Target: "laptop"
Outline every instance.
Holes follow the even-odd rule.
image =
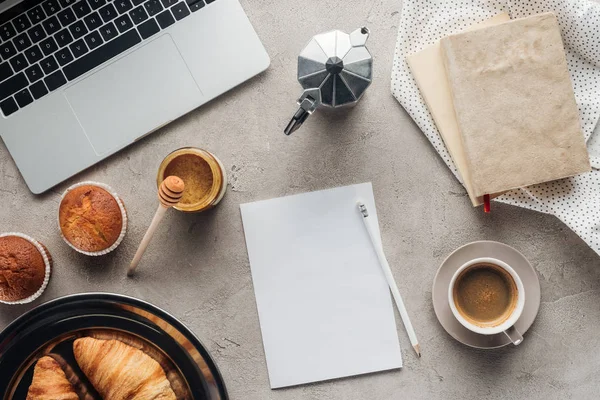
[[[4,0],[0,6],[0,135],[33,194],[41,193],[183,115],[266,69],[270,60],[238,0]]]

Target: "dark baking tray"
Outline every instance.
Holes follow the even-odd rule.
[[[229,400],[221,374],[208,352],[195,335],[175,318],[166,312],[146,302],[127,296],[105,293],[87,293],[62,297],[43,304],[31,310],[10,324],[0,335],[0,398],[4,400],[25,400],[32,377],[35,363],[42,356],[48,354],[58,359],[67,369],[67,375],[78,380],[88,399],[100,399],[78,368],[72,354],[72,343],[77,337],[94,336],[102,338],[117,338],[142,349],[160,362],[173,385],[177,386],[178,399],[211,400]]]

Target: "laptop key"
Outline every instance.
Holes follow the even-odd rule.
[[[67,28],[64,28],[64,29],[58,32],[54,37],[59,47],[64,47],[73,41],[73,38],[70,32]]]
[[[25,51],[24,53],[26,57],[30,64],[33,64],[42,59],[43,57],[41,50],[38,45],[34,45]]]
[[[87,0],[88,2],[88,3],[93,10],[96,10],[105,5],[108,2],[105,0]]]
[[[141,38],[135,29],[133,29],[108,42],[102,46],[69,64],[62,69],[69,80],[73,80],[114,57],[141,42]]]
[[[0,108],[5,116],[8,116],[12,114],[17,111],[18,111],[18,106],[15,100],[12,97],[0,102]]]
[[[134,7],[139,5],[143,3],[145,1],[143,0],[132,0],[132,3]]]
[[[31,83],[35,82],[43,77],[43,73],[39,65],[35,64],[26,69],[25,72],[28,78]]]
[[[186,0],[187,3],[191,11],[193,12],[197,11],[205,6],[205,4],[203,0]]]
[[[43,8],[45,12],[48,16],[56,14],[60,9],[60,6],[56,0],[46,0],[42,5]]]
[[[100,9],[99,13],[105,23],[110,21],[117,17],[119,15],[118,14],[113,4],[111,3],[110,3]]]
[[[0,100],[10,96],[20,90],[28,86],[28,81],[24,73],[21,72],[0,83]]]
[[[58,18],[62,25],[63,26],[65,27],[72,23],[76,20],[76,17],[74,13],[71,8],[68,8],[61,11],[57,14]]]
[[[16,49],[12,42],[6,42],[1,45],[0,46],[0,55],[1,53],[3,60],[7,60],[16,54]]]
[[[58,50],[58,46],[56,42],[53,38],[54,37],[49,37],[41,42],[40,41],[40,46],[43,52],[46,56],[51,54]]]
[[[180,20],[184,18],[189,15],[190,15],[190,12],[188,8],[184,2],[180,2],[171,8],[171,10],[176,20]]]
[[[28,30],[28,32],[29,36],[33,43],[36,43],[42,40],[47,36],[41,24],[39,24]]]
[[[91,9],[89,5],[83,0],[78,2],[73,6],[73,9],[75,13],[78,18],[82,18],[86,15],[91,12]]]
[[[58,70],[44,79],[44,81],[49,91],[53,91],[64,85],[67,81],[62,71]]]
[[[22,32],[31,27],[32,25],[28,18],[25,14],[21,14],[12,20],[13,23],[16,28],[17,32]]]
[[[160,0],[149,0],[144,3],[144,7],[145,7],[149,15],[149,16],[153,16],[157,14],[161,11],[163,10],[162,3],[161,5]]]
[[[91,50],[95,49],[103,43],[102,39],[98,31],[95,31],[84,37],[85,41],[89,48]]]
[[[160,29],[158,25],[154,19],[151,19],[141,24],[137,27],[139,31],[139,32],[143,39],[146,39],[160,31]]]
[[[69,26],[69,29],[72,34],[74,39],[78,39],[86,34],[88,31],[83,22],[84,21],[78,21],[73,24]]]
[[[112,22],[110,22],[102,27],[99,31],[105,41],[108,41],[112,39],[118,35],[118,32],[116,28]]]
[[[55,56],[60,66],[63,66],[67,64],[73,60],[74,58],[68,48],[63,48],[56,53]]]
[[[75,0],[58,0],[60,5],[62,8],[66,8],[70,6],[75,3]]]
[[[58,20],[55,16],[52,16],[42,22],[42,24],[48,35],[51,35],[55,33],[59,30],[60,30],[61,26]]]
[[[41,61],[40,64],[45,74],[47,75],[58,69],[59,67],[54,57],[55,56],[50,55],[50,56]]]
[[[161,29],[164,29],[169,26],[176,22],[173,16],[169,10],[167,9],[161,13],[156,16],[156,19]]]
[[[177,3],[178,0],[161,0],[162,3],[165,8],[171,7],[172,6]]]
[[[0,27],[0,35],[4,40],[8,40],[16,35],[16,32],[11,22],[8,22]]]
[[[122,14],[132,9],[133,7],[131,0],[116,0],[114,3],[119,14]]]
[[[12,75],[14,73],[13,72],[8,62],[4,62],[0,64],[0,81],[2,81],[6,79]]]
[[[143,6],[138,6],[129,12],[129,14],[134,24],[139,24],[149,18]]]
[[[44,12],[41,7],[42,6],[38,6],[28,11],[27,14],[29,17],[32,23],[35,24],[42,21],[45,17],[46,16]]]
[[[13,41],[18,51],[22,51],[31,46],[31,42],[27,34],[27,33],[24,32],[15,38]]]
[[[214,2],[216,0],[206,0],[206,3],[209,4]]]
[[[80,39],[75,42],[69,46],[75,58],[78,58],[88,52],[88,49],[83,39]]]
[[[26,88],[14,94],[14,96],[16,101],[18,105],[22,108],[33,102],[33,99],[28,89]]]
[[[49,93],[43,81],[38,81],[29,87],[31,93],[36,100],[40,98]]]
[[[117,27],[120,33],[122,33],[132,28],[133,27],[133,23],[130,18],[126,13],[115,20],[115,24]]]
[[[102,21],[98,13],[97,12],[93,12],[93,13],[84,18],[85,23],[89,30],[90,31],[92,31],[98,28],[102,25]]]
[[[15,56],[9,60],[10,63],[12,67],[15,72],[18,72],[22,70],[28,66],[28,64],[26,60],[24,55],[21,53]]]

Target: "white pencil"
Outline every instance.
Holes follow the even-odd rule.
[[[369,220],[369,213],[364,203],[358,201],[358,208],[362,215],[364,224],[371,240],[373,246],[378,258],[388,284],[391,291],[397,307],[405,328],[408,334],[411,343],[418,356],[421,357],[420,345],[419,344],[415,333],[403,301],[395,281],[393,275],[382,248],[378,243],[370,221]]]

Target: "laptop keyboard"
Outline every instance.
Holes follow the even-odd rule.
[[[0,108],[6,117],[64,85],[180,20],[216,0],[47,0],[42,2],[38,0],[26,0],[1,14],[9,14],[9,20],[0,26]]]

